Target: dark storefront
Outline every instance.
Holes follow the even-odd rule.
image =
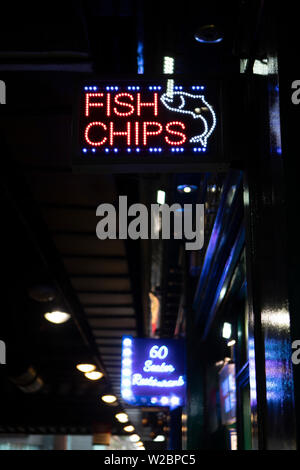
[[[299,377],[297,349],[300,342],[297,231],[297,106],[291,100],[292,89],[297,91],[297,66],[294,62],[298,43],[296,21],[287,5],[269,1],[190,2],[180,11],[166,2],[156,7],[153,3],[125,0],[117,2],[89,1],[40,6],[39,11],[28,5],[5,8],[0,50],[0,131],[2,147],[1,207],[4,215],[1,233],[2,257],[2,307],[0,315],[0,449],[160,450],[294,450],[299,448]],[[147,212],[153,204],[160,208],[173,206],[174,222],[158,213]],[[106,226],[100,219],[110,213]],[[291,27],[287,35],[282,25]]]

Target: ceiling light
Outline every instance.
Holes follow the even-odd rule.
[[[187,186],[182,190],[186,193],[190,193],[192,191],[190,187],[188,186]]]
[[[115,416],[117,420],[121,423],[125,423],[128,422],[128,415],[125,413],[117,413]]]
[[[227,343],[227,345],[228,347],[233,346],[236,342],[234,339],[230,341]]]
[[[166,74],[173,74],[174,72],[174,59],[173,57],[165,56],[164,58],[163,69],[163,73]]]
[[[222,360],[218,361],[215,363],[216,368],[217,367],[220,367],[224,365],[224,361]]]
[[[94,371],[96,368],[96,366],[92,364],[84,363],[80,363],[82,364],[77,364],[76,367],[78,370],[84,373],[86,373]]]
[[[46,285],[38,285],[31,287],[28,292],[30,297],[35,300],[39,302],[50,302],[54,300],[56,296],[56,291],[53,287]]]
[[[197,186],[196,185],[182,184],[183,185],[178,185],[177,188],[178,192],[187,194],[193,192],[197,190]]]
[[[152,440],[155,442],[161,442],[165,441],[165,436],[163,435],[158,435],[155,437],[156,438]]]
[[[117,399],[118,398],[114,395],[106,394],[108,395],[103,395],[101,398],[104,402],[109,404],[114,403]]]
[[[164,204],[165,202],[165,198],[166,194],[165,191],[159,190],[157,192],[157,203],[160,204]]]
[[[264,75],[268,75],[269,71],[268,66],[268,60],[266,59],[264,60],[255,60],[253,66],[253,74]]]
[[[139,441],[135,443],[136,446],[140,446],[139,447],[144,445],[142,441]]]
[[[124,427],[124,431],[127,432],[133,432],[135,428],[133,427],[135,426],[129,425],[128,425]]]
[[[221,302],[225,296],[226,292],[226,288],[227,287],[223,286],[220,292],[219,299]]]
[[[56,310],[58,311],[54,311],[46,313],[44,316],[48,321],[52,323],[59,324],[66,322],[71,316],[71,315],[65,312],[60,311]]]
[[[216,184],[211,184],[213,185],[208,185],[207,190],[210,192],[215,193],[217,191],[217,187]]]
[[[93,371],[89,372],[86,372],[85,375],[88,379],[93,380],[98,380],[103,377],[103,373],[102,373],[98,371]]]
[[[206,44],[214,44],[219,43],[223,40],[223,36],[216,26],[214,25],[204,25],[199,28],[194,35],[195,40],[198,42]]]
[[[129,436],[130,441],[135,443],[139,441],[140,440],[140,436],[136,434],[133,434]]]
[[[224,322],[222,332],[222,337],[226,339],[229,339],[231,337],[232,331],[232,327],[230,323],[226,322]]]

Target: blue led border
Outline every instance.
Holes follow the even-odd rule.
[[[132,376],[132,353],[133,337],[127,336],[122,338],[122,352],[121,383],[121,392],[122,398],[126,401],[130,403],[134,403],[134,399],[131,388]]]
[[[125,86],[107,85],[101,87],[94,85],[87,85],[82,88],[87,92],[103,90],[104,91],[118,91],[122,92],[129,91],[142,91],[143,89],[147,89],[151,91],[161,91],[163,86],[159,85],[148,85],[142,86],[138,85],[123,85]],[[206,87],[203,85],[193,85],[186,87],[179,85],[175,85],[174,88],[176,90],[182,90],[186,89],[197,90],[204,90]]]
[[[82,147],[82,153],[84,154],[93,153],[91,154],[100,153],[116,153],[120,152],[125,151],[129,154],[134,153],[146,152],[151,153],[183,153],[187,151],[184,147],[171,147],[168,149],[163,149],[160,147],[132,148],[128,147],[125,149],[121,149],[117,147],[109,148],[107,147],[99,149],[95,147]],[[194,147],[192,152],[206,152],[207,148],[205,147]],[[189,153],[192,149],[188,149]]]

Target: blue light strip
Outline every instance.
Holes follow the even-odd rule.
[[[195,36],[195,40],[200,43],[207,44],[215,44],[219,43],[223,40],[222,36],[221,38],[218,38],[214,40],[209,40],[200,38]]]
[[[99,90],[99,87],[94,85],[87,85],[89,86],[84,86],[84,90],[87,91],[95,91]],[[105,87],[106,92],[107,91],[117,91],[121,88],[119,86],[111,85]],[[141,90],[141,86],[132,85],[128,85],[130,86],[124,87],[128,90],[133,91],[137,91]],[[147,88],[152,91],[158,91],[162,90],[162,86],[158,85],[151,85]],[[202,85],[194,85],[190,87],[193,90],[204,90],[206,87]],[[176,90],[183,90],[185,87],[181,85],[175,85],[174,88]]]
[[[182,153],[186,151],[186,149],[182,147],[172,147],[168,149],[164,149],[160,147],[148,147],[140,149],[141,148],[131,148],[129,147],[126,149],[127,153],[137,152],[138,153],[142,151],[146,152],[155,153],[164,153],[162,152],[168,151],[174,153]],[[120,151],[122,152],[123,149],[115,147],[113,148],[94,148],[96,147],[89,148],[83,147],[82,150],[83,153],[86,154],[91,152],[95,154],[96,153],[103,152],[108,153],[112,152],[117,153]],[[193,150],[195,152],[205,152],[207,148],[201,147],[194,147]]]
[[[129,336],[125,336],[122,340],[122,357],[121,380],[121,392],[122,398],[128,401],[132,401],[133,397],[131,387],[132,365],[132,347],[133,339]]]
[[[137,44],[137,64],[138,68],[137,73],[140,74],[144,74],[144,56],[143,51],[144,53],[144,48],[143,41],[139,40]]]
[[[99,149],[93,148],[85,148],[85,147],[81,149],[83,153],[86,154],[90,152],[95,153],[103,152],[108,153],[112,152],[117,153],[123,149],[115,148],[103,148]],[[127,148],[126,151],[128,153],[146,151],[152,153],[162,153],[166,151],[160,147],[151,147],[149,148],[142,149],[138,148]],[[186,149],[181,147],[173,147],[169,149],[166,150],[173,153],[182,153],[186,151]],[[201,152],[205,153],[207,149],[204,147],[194,147],[193,150],[194,153]]]

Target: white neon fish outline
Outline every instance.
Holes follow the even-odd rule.
[[[163,94],[160,98],[163,104],[168,110],[176,112],[183,114],[187,114],[192,115],[194,119],[201,119],[204,125],[204,130],[202,134],[194,136],[190,138],[190,142],[194,143],[199,142],[205,147],[207,146],[207,139],[209,138],[216,126],[216,120],[215,113],[211,105],[205,100],[204,95],[195,95],[187,92],[179,91],[174,91],[170,97],[167,92]],[[213,121],[212,125],[210,129],[208,129],[208,125],[206,119],[200,114],[198,114],[191,110],[187,110],[183,109],[185,105],[185,100],[184,96],[191,98],[201,99],[205,105],[211,113]],[[170,107],[169,103],[171,104],[173,101],[173,95],[179,95],[181,102],[178,108]]]

